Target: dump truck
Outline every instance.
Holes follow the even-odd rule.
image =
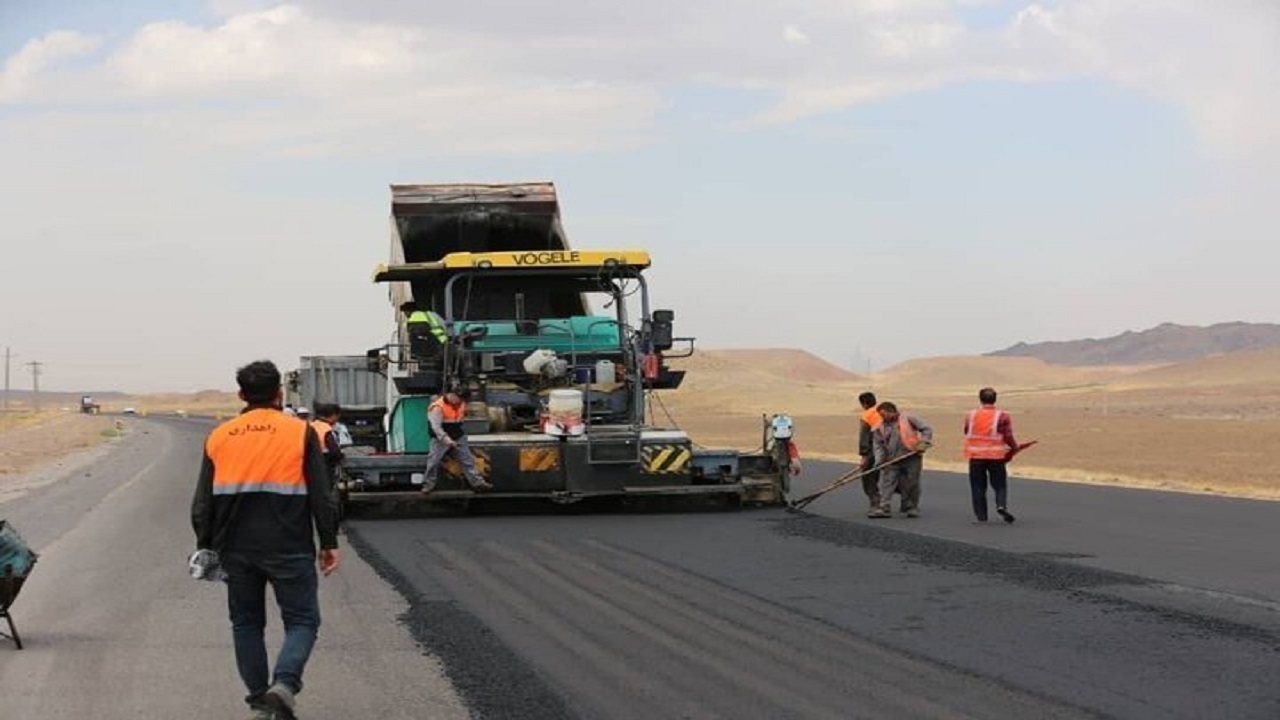
[[[100,412],[101,408],[100,404],[94,400],[93,396],[85,395],[80,398],[79,408],[81,414],[97,414]]]
[[[391,261],[375,269],[374,280],[387,286],[395,324],[393,341],[366,353],[367,368],[387,375],[386,452],[349,457],[341,490],[346,513],[399,512],[420,503],[467,502],[474,499],[457,462],[447,456],[432,492],[420,493],[431,439],[428,405],[447,388],[461,388],[469,399],[464,424],[478,468],[493,488],[485,498],[543,498],[564,504],[596,497],[709,496],[729,504],[781,502],[788,486],[791,421],[784,415],[761,416],[760,449],[754,453],[703,448],[672,423],[663,424],[651,413],[651,395],[680,387],[685,374],[666,361],[694,353],[695,339],[674,335],[675,311],[653,307],[645,275],[653,260],[641,249],[572,249],[565,238],[555,187],[550,183],[486,185],[393,185]],[[447,340],[418,332],[408,318],[418,310],[442,318]]]
[[[384,418],[386,414],[386,378],[379,368],[369,369],[365,355],[301,356],[297,369],[285,373],[285,402],[293,407],[314,409],[317,403],[335,403],[340,406],[342,422],[348,429],[353,446],[362,450],[381,451],[386,449]]]

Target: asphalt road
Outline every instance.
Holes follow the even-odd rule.
[[[478,516],[420,521],[358,521],[350,527],[363,553],[410,598],[415,634],[442,659],[472,709],[486,718],[1021,718],[1064,717],[1168,718],[1280,718],[1280,625],[1271,591],[1275,561],[1265,534],[1280,518],[1278,504],[1017,481],[1013,492],[1020,518],[1014,525],[971,526],[964,478],[932,473],[925,478],[924,518],[868,521],[860,491],[852,487],[811,505],[809,515],[773,509],[727,513],[612,514],[541,516]],[[796,494],[821,485],[844,468],[812,462]]]
[[[130,434],[104,459],[71,473],[39,492],[0,505],[0,517],[10,521],[41,557],[12,609],[27,648],[21,651],[0,639],[0,718],[7,720],[155,720],[247,717],[232,653],[223,587],[188,578],[185,558],[194,549],[188,510],[207,422],[129,420]],[[424,655],[399,619],[408,610],[405,600],[350,551],[340,571],[321,583],[323,625],[300,701],[303,718],[436,718],[461,720],[470,716],[435,660]],[[278,619],[271,613],[268,647],[279,647]]]
[[[924,518],[868,522],[856,487],[819,500],[803,515],[782,511],[481,515],[408,521],[352,521],[347,536],[369,565],[350,556],[340,575],[322,584],[325,624],[303,697],[307,717],[622,718],[1280,718],[1280,638],[1271,545],[1262,543],[1280,515],[1280,505],[1017,481],[1013,491],[1016,525],[970,526],[963,478],[931,474],[925,479]],[[0,644],[0,702],[6,718],[237,717],[240,707],[220,589],[188,579],[183,564],[191,545],[186,513],[203,424],[139,419],[125,445],[85,476],[79,472],[37,495],[0,506],[44,555],[15,609],[29,648],[20,653]],[[841,468],[811,463],[798,491],[817,486]]]

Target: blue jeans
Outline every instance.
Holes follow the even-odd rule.
[[[279,683],[298,693],[302,688],[302,674],[313,648],[320,622],[316,557],[309,553],[295,554],[226,552],[223,558],[223,566],[228,575],[228,604],[238,671],[249,693],[245,700],[253,707],[260,707],[262,696],[272,683]],[[274,675],[270,677],[264,637],[266,618],[266,587],[269,583],[273,589],[285,628],[284,641],[276,661]]]

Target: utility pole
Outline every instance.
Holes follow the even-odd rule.
[[[37,412],[40,408],[39,380],[42,370],[43,362],[33,361],[25,364],[31,368],[33,382],[34,400],[34,406]]]

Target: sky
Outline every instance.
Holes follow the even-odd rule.
[[[359,354],[388,340],[394,324],[385,289],[369,279],[388,247],[390,183],[547,180],[557,183],[568,240],[577,248],[647,248],[655,259],[649,278],[655,306],[675,309],[677,334],[696,336],[701,347],[801,347],[850,369],[881,368],[912,357],[982,353],[1017,343],[1105,336],[1160,324],[1280,320],[1274,288],[1280,184],[1280,3],[1268,0],[728,0],[719,3],[486,0],[303,0],[287,4],[249,0],[0,0],[0,349],[12,347],[16,388],[30,383],[23,362],[44,361],[43,388],[144,392],[231,388],[236,366],[264,356],[289,369],[302,354]]]

